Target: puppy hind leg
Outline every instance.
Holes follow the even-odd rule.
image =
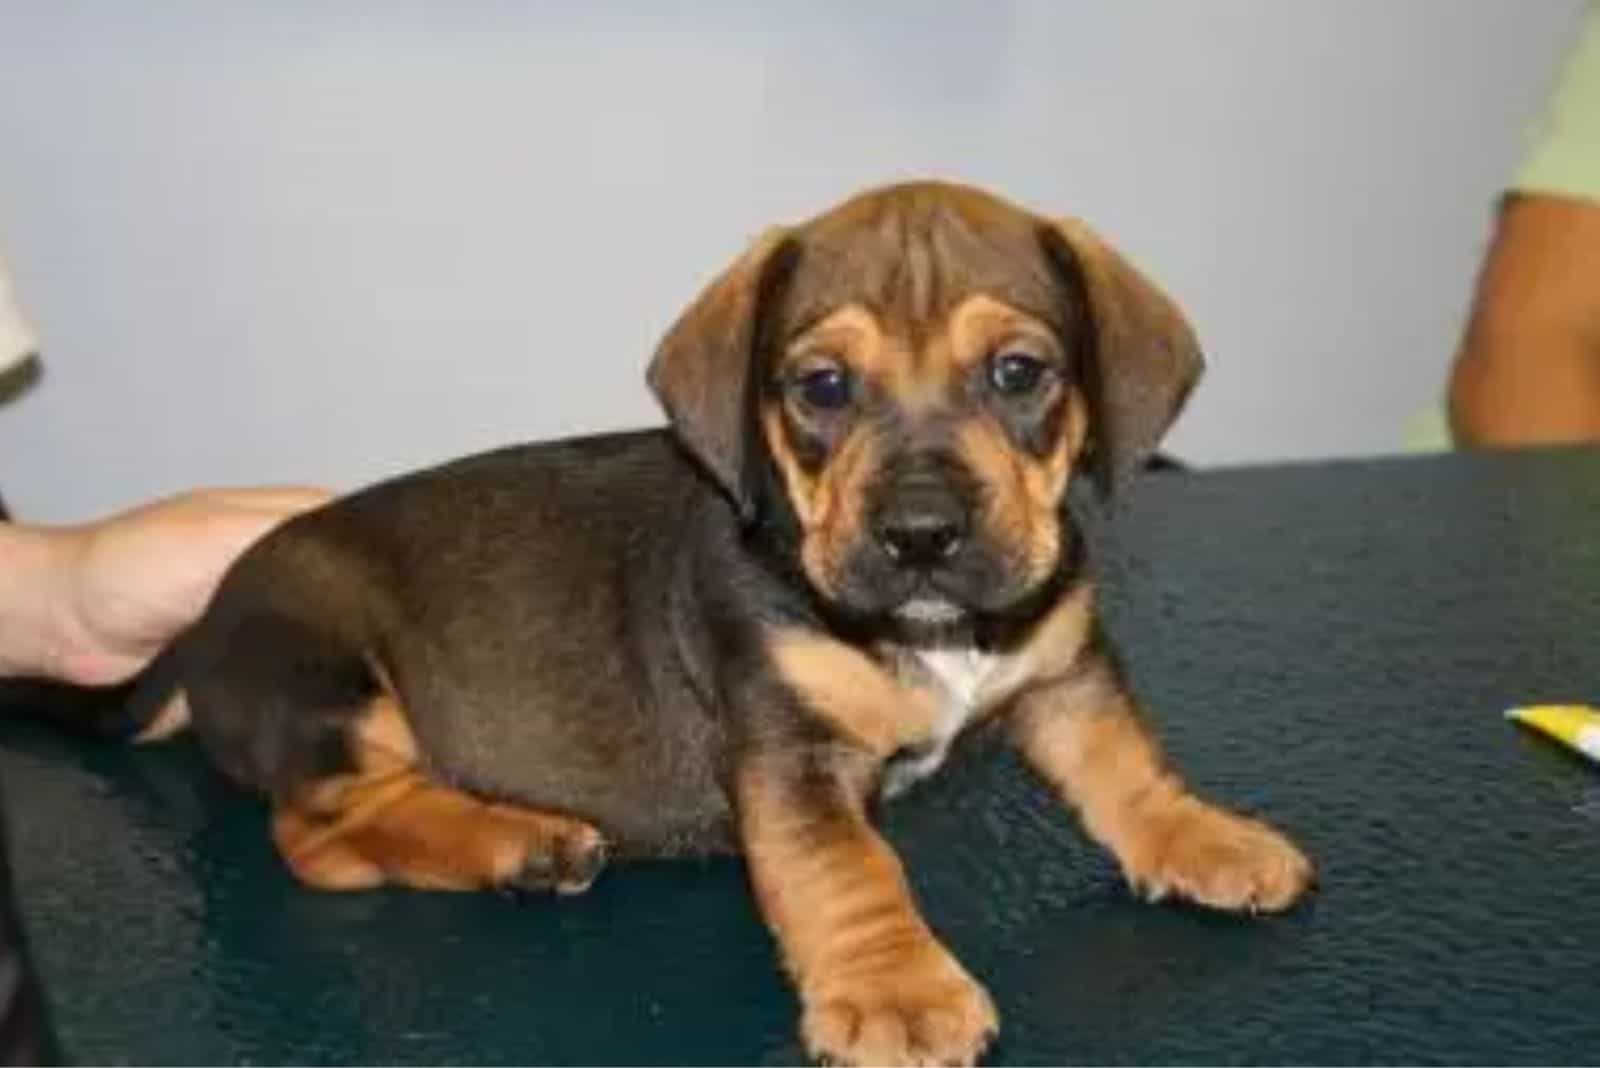
[[[236,781],[269,794],[274,800],[273,837],[281,855],[298,878],[316,888],[350,890],[391,883],[435,890],[505,886],[573,893],[586,889],[604,865],[607,847],[598,830],[578,819],[490,801],[447,786],[427,775],[406,712],[380,666],[353,642],[335,639],[325,630],[283,614],[263,613],[239,619],[224,634],[207,636],[221,653],[191,680],[188,694],[196,732],[213,760]]]
[[[606,863],[606,843],[596,827],[570,816],[493,802],[434,782],[413,768],[348,781],[319,783],[294,801],[277,805],[273,820],[274,841],[289,867],[305,884],[327,890],[363,889],[389,883],[434,891],[509,888],[573,894],[587,890]]]
[[[420,768],[417,747],[398,699],[386,693],[373,700],[355,721],[348,737],[354,772],[309,783],[276,806],[272,833],[281,855],[301,881],[324,890],[360,889],[391,883],[422,889],[461,890],[501,887],[571,894],[586,890],[605,865],[606,843],[596,827],[567,815],[491,801],[437,782]]]

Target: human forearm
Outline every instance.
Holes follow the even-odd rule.
[[[1451,420],[1455,438],[1461,445],[1485,447],[1515,447],[1600,440],[1600,353],[1557,331],[1523,331],[1468,350],[1456,372],[1451,391]],[[1520,364],[1514,354],[1533,349],[1541,353],[1537,368]]]
[[[69,671],[72,652],[81,642],[74,635],[72,577],[81,549],[81,537],[71,528],[42,528],[0,522],[0,677],[17,676],[61,677]]]
[[[1600,440],[1600,204],[1552,197],[1516,197],[1504,209],[1479,282],[1470,324],[1450,382],[1451,421],[1457,441],[1468,446],[1512,446]]]
[[[325,501],[325,492],[300,488],[194,491],[78,526],[45,528],[0,523],[0,675],[35,675],[88,686],[112,685],[132,677],[203,610],[224,571],[251,543],[286,518]]]

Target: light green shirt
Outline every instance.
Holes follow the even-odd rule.
[[[1514,191],[1569,197],[1600,199],[1600,0],[1590,0],[1584,15],[1580,34],[1565,58],[1554,91],[1532,132],[1532,148],[1510,185]]]

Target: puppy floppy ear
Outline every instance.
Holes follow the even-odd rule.
[[[1120,490],[1149,457],[1180,412],[1205,366],[1200,346],[1188,322],[1169,297],[1078,219],[1051,221],[1040,234],[1048,261],[1080,319],[1087,319],[1088,341],[1082,373],[1090,415],[1091,472],[1105,498]]]
[[[727,494],[743,522],[753,518],[755,506],[755,392],[762,386],[756,364],[769,341],[767,330],[771,310],[793,270],[800,249],[788,230],[777,227],[766,232],[736,261],[707,286],[667,332],[656,351],[647,373],[647,383],[665,410],[680,441]]]

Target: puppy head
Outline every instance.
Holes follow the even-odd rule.
[[[1142,464],[1176,416],[1203,367],[1198,344],[1182,316],[1163,294],[1079,221],[1043,219],[980,191],[936,182],[872,190],[802,225],[770,231],[708,287],[666,335],[648,375],[681,440],[748,521],[776,507],[795,531],[794,548],[807,580],[825,602],[854,615],[936,627],[1006,612],[1046,586],[1070,557],[1074,538],[1063,497],[1074,474],[1085,470],[1109,496]]]

